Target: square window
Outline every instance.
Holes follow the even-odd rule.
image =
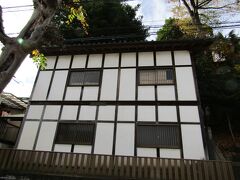
[[[172,84],[174,83],[173,74],[173,70],[171,69],[158,69],[154,70],[140,70],[139,73],[139,84],[142,85],[150,85],[167,84]]]
[[[89,145],[93,144],[93,140],[95,129],[95,125],[92,123],[59,123],[57,130],[57,133],[55,143],[58,144],[74,144],[85,145]]]
[[[180,147],[179,128],[177,125],[138,125],[137,128],[137,146],[140,147],[153,147],[172,148],[178,148]]]
[[[100,75],[100,71],[83,71],[77,72],[73,71],[75,72],[71,72],[69,81],[69,85],[75,86],[90,85],[99,85]]]

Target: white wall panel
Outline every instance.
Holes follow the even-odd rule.
[[[114,121],[115,115],[115,108],[117,107],[113,106],[99,106],[99,109],[98,120],[105,120]]]
[[[56,130],[57,122],[43,122],[40,129],[39,136],[37,141],[36,150],[51,151],[52,146],[53,144],[55,132]]]
[[[97,100],[98,98],[98,93],[99,87],[84,87],[82,100]]]
[[[122,155],[133,156],[134,154],[134,143],[135,129],[135,125],[133,122],[132,124],[118,123],[117,126],[116,139],[115,154],[118,155]]]
[[[51,79],[52,73],[52,71],[40,71],[36,84],[36,85],[33,92],[32,99],[33,100],[46,100],[46,98],[47,94]]]
[[[193,76],[192,68],[190,67],[177,67],[176,70],[176,77],[177,81],[178,95],[179,100],[196,100],[196,96],[195,87]]]
[[[157,157],[157,152],[156,148],[137,148],[137,156],[146,157]]]
[[[118,67],[119,63],[119,54],[117,53],[113,53],[115,54],[105,54],[104,67]]]
[[[62,110],[61,119],[62,120],[76,120],[77,118],[78,106],[64,105]]]
[[[73,62],[72,63],[72,67],[70,68],[85,68],[86,63],[87,55],[74,55]]]
[[[45,57],[47,58],[47,64],[46,69],[54,69],[55,64],[56,60],[56,56],[49,56]]]
[[[101,94],[101,100],[116,100],[117,84],[118,75],[118,71],[117,69],[111,70],[113,69],[107,69],[103,71],[102,85]]]
[[[67,87],[66,91],[65,100],[75,101],[79,101],[80,100],[81,88],[82,87]]]
[[[71,58],[72,57],[68,55],[66,56],[59,56],[57,63],[56,69],[68,69],[70,65]]]
[[[156,65],[159,66],[171,66],[172,64],[172,60],[171,51],[158,51],[160,52],[156,52]]]
[[[174,51],[175,66],[176,65],[191,65],[191,59],[189,51]]]
[[[86,67],[91,68],[100,68],[102,65],[102,54],[90,54],[89,57],[88,62],[88,66]]]
[[[48,100],[62,100],[63,98],[64,90],[65,86],[68,73],[68,71],[56,71],[54,75],[54,76],[51,88],[49,95]]]
[[[26,119],[40,119],[42,114],[43,108],[45,106],[39,105],[30,105],[28,110]]]
[[[175,95],[175,90],[174,86],[167,85],[169,86],[157,86],[157,96],[158,100],[163,101],[171,101],[176,100]]]
[[[86,153],[90,154],[91,152],[92,146],[90,145],[74,145],[74,151],[72,152],[77,153]]]
[[[138,65],[141,66],[154,66],[154,61],[153,52],[140,52],[138,55]]]
[[[121,69],[120,83],[119,100],[135,100],[135,96],[136,78],[136,69]]]
[[[34,145],[34,143],[36,136],[39,124],[40,123],[36,121],[32,122],[34,121],[25,121],[22,133],[21,132],[19,143],[17,149],[19,149],[32,150]]]
[[[153,86],[138,86],[138,100],[155,100],[155,87]]]
[[[177,122],[177,115],[176,106],[158,106],[158,120],[161,122]]]
[[[54,147],[54,151],[57,152],[71,152],[71,146],[73,145],[67,144],[55,144]]]
[[[200,122],[199,113],[198,107],[196,106],[179,106],[180,114],[181,123],[182,122]]]
[[[155,108],[155,106],[138,106],[138,121],[156,121]]]
[[[45,109],[45,111],[43,119],[58,120],[59,115],[60,111],[60,107],[62,106],[58,105],[47,105]]]
[[[135,67],[136,65],[136,53],[122,53],[121,58],[121,67]]]
[[[118,106],[118,115],[117,117],[118,121],[135,121],[135,106]]]
[[[205,155],[204,150],[202,136],[201,129],[200,125],[181,125],[182,136],[183,150],[184,155],[184,159],[205,159]]]
[[[79,120],[95,120],[96,112],[96,106],[82,106],[81,105],[80,110]]]
[[[160,158],[179,158],[177,159],[181,158],[181,153],[180,149],[166,149],[160,148]]]
[[[95,142],[95,146],[94,153],[97,154],[112,154],[113,139],[114,123],[97,123],[96,136]]]

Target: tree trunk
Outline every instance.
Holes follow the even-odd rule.
[[[6,86],[10,81],[21,64],[25,58],[32,50],[40,47],[43,42],[44,36],[50,24],[55,13],[57,8],[62,4],[62,0],[33,0],[34,6],[34,11],[30,19],[20,33],[17,38],[11,38],[6,35],[3,28],[0,28],[0,40],[4,45],[0,59],[0,94]],[[2,27],[1,15],[2,15],[0,10],[0,27]],[[0,9],[1,11],[1,6]]]
[[[4,91],[3,90],[7,85],[10,81],[11,79],[14,75],[16,71],[20,66],[23,61],[27,55],[26,51],[25,53],[20,47],[19,49],[19,45],[15,44],[7,44],[3,49],[2,53],[0,57],[0,62],[5,62],[2,64],[0,63],[1,64],[0,69],[0,92]]]

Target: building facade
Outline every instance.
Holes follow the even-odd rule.
[[[192,49],[192,43],[173,43],[146,42],[142,43],[134,43],[99,45],[79,45],[59,49],[55,48],[45,49],[48,56],[48,64],[46,69],[39,72],[32,93],[29,106],[24,120],[24,124],[18,140],[17,149],[64,152],[148,157],[195,159],[207,159],[207,155],[203,135],[203,126],[200,113],[200,102],[195,77],[194,62],[191,57]]]

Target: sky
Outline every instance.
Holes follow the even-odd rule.
[[[140,18],[141,15],[143,18],[142,20],[144,25],[163,25],[166,18],[171,17],[171,8],[165,2],[168,0],[132,0],[127,3],[135,7],[138,3],[141,5],[137,14]],[[36,66],[28,56],[15,74],[14,78],[12,80],[4,90],[4,92],[9,92],[19,97],[28,97],[30,96],[37,72],[37,68]],[[31,15],[32,11],[32,7],[25,8],[20,8],[19,10],[28,10],[26,11],[10,12],[18,9],[7,8],[3,10],[3,16],[5,31],[9,36],[16,36],[18,32],[22,29],[27,22]],[[0,4],[3,8],[6,7],[21,6],[28,5],[32,5],[32,0],[0,0]],[[154,36],[150,36],[147,40],[156,40],[156,35]],[[156,31],[156,29],[153,30]],[[1,48],[1,43],[0,46]]]

